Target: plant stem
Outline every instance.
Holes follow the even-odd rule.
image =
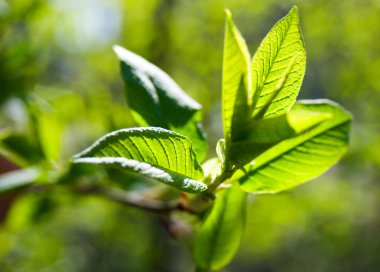
[[[223,171],[220,175],[215,178],[214,182],[210,184],[206,192],[208,194],[213,194],[213,193],[219,185],[229,178],[233,175],[234,171],[230,170],[226,171]]]
[[[195,272],[213,272],[211,270],[202,268],[198,266],[195,268]]]

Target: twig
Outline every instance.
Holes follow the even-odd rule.
[[[96,186],[88,188],[80,188],[79,192],[83,194],[92,194],[100,196],[113,201],[133,207],[156,213],[164,213],[173,211],[181,208],[181,204],[177,202],[164,202],[156,200],[146,198],[138,194],[134,193],[127,193],[123,191],[117,189],[101,187],[102,186]]]

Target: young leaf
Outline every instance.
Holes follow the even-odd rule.
[[[293,7],[291,11],[273,27],[264,39],[253,58],[252,63],[252,87],[254,91],[253,102],[255,106],[253,114],[257,119],[273,117],[278,116],[288,111],[294,104],[302,83],[306,65],[306,56],[303,39],[300,31],[298,11],[297,7]]]
[[[245,225],[246,201],[246,193],[240,189],[236,184],[228,189],[224,189],[218,193],[214,205],[199,226],[196,233],[194,249],[194,254],[197,266],[208,271],[218,270],[230,262],[238,249],[243,235]]]
[[[214,181],[217,176],[221,174],[222,168],[222,162],[219,158],[215,157],[213,158],[212,158],[203,163],[202,166],[204,172],[204,176],[207,177],[208,177],[209,181]]]
[[[254,165],[250,168],[248,173],[240,179],[241,186],[245,191],[256,193],[275,193],[292,188],[322,174],[339,160],[346,150],[348,142],[350,123],[351,125],[351,115],[337,104],[327,100],[300,101],[294,105],[293,109],[328,113],[332,117],[311,129],[295,137],[282,141],[265,152],[256,159]]]
[[[301,110],[292,110],[280,116],[251,122],[243,131],[246,136],[240,141],[232,143],[230,159],[236,165],[241,167],[255,159],[259,155],[281,141],[298,135],[314,127],[322,122],[327,120],[333,116],[328,113],[322,113],[313,111]]]
[[[100,139],[87,149],[74,157],[74,163],[83,163],[115,166],[127,170],[144,175],[157,180],[186,192],[194,193],[204,191],[207,187],[204,183],[197,181],[203,179],[203,172],[202,168],[196,159],[191,142],[188,138],[176,133],[160,128],[133,128],[129,129],[124,129],[110,133]]]
[[[193,141],[195,150],[198,156],[203,159],[206,153],[207,145],[203,128],[201,124],[201,106],[185,93],[170,76],[156,66],[139,56],[119,46],[114,46],[114,50],[121,62],[121,68],[122,76],[126,86],[125,91],[128,103],[135,121],[142,126],[146,126],[159,127],[172,130],[188,137]]]
[[[251,88],[249,62],[250,56],[245,42],[235,25],[234,26],[230,12],[226,9],[226,21],[224,47],[223,66],[222,89],[222,112],[224,136],[226,143],[226,157],[228,157],[228,149],[231,142],[243,124],[247,121],[250,116],[249,110],[248,99],[247,98],[251,96]]]

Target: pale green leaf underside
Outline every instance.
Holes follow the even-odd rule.
[[[240,189],[236,184],[228,189],[224,189],[218,193],[215,203],[211,210],[206,216],[197,229],[194,248],[194,254],[197,265],[202,268],[214,271],[221,268],[230,262],[238,249],[243,235],[245,223],[246,193]]]
[[[277,117],[260,120],[253,122],[251,126],[248,126],[248,132],[247,130],[246,135],[245,141],[252,141],[258,143],[274,142],[278,142],[287,138],[293,137],[307,130],[332,117],[330,113],[322,113],[313,111],[301,110],[292,110]]]
[[[281,141],[298,135],[329,119],[333,116],[328,113],[322,113],[313,111],[299,110],[292,110],[284,114],[276,117],[254,121],[243,130],[244,135],[246,135],[244,139],[233,143],[231,149],[231,154],[230,158],[233,163],[238,166],[241,167],[255,159],[259,155]]]
[[[185,176],[172,171],[166,169],[164,170],[147,163],[129,159],[124,158],[106,157],[102,157],[100,158],[81,158],[75,159],[74,163],[95,164],[110,166],[119,167],[125,170],[140,174],[144,176],[158,180],[166,184],[177,188],[181,190],[186,192],[193,193],[202,192],[208,188],[203,183],[189,178]]]
[[[201,106],[186,94],[171,77],[159,68],[141,57],[119,46],[114,46],[114,50],[121,62],[121,68],[122,76],[126,86],[125,91],[129,107],[136,122],[141,126],[161,127],[172,130],[188,137],[193,141],[195,151],[201,159],[205,157],[207,146],[204,130],[201,124]]]
[[[263,153],[254,161],[254,165],[247,167],[249,172],[240,179],[241,187],[248,192],[259,193],[275,193],[286,190],[303,183],[322,174],[338,161],[345,152],[347,147],[349,135],[349,130],[351,122],[351,115],[337,104],[327,100],[300,101],[294,105],[293,109],[319,112],[331,114],[331,118],[298,136],[284,140]]]
[[[222,112],[224,136],[226,143],[227,151],[231,141],[238,132],[242,124],[244,124],[250,116],[249,110],[248,99],[251,95],[250,73],[249,64],[250,55],[245,42],[232,20],[230,12],[226,9],[226,21],[224,47],[223,65],[222,88]]]
[[[40,175],[40,171],[38,169],[34,168],[24,168],[26,169],[12,171],[4,174],[0,175],[0,194],[21,187],[29,185],[33,183],[38,179]]]
[[[203,179],[203,170],[198,162],[190,140],[186,137],[162,128],[132,128],[130,129],[124,129],[107,134],[87,149],[74,157],[74,163],[86,163],[115,166],[147,176],[184,191],[193,193],[203,191],[208,187],[198,180]]]
[[[255,103],[254,116],[260,114],[260,117],[266,118],[278,116],[288,111],[294,104],[300,89],[305,71],[306,63],[306,56],[304,44],[299,25],[298,9],[294,7],[287,16],[280,20],[271,30],[264,39],[253,58],[252,63],[252,87],[254,91],[253,103]]]

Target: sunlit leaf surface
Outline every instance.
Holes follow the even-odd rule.
[[[272,147],[257,158],[249,169],[248,173],[239,180],[243,189],[249,192],[260,193],[274,193],[289,189],[303,183],[320,175],[326,171],[340,159],[347,149],[351,119],[351,115],[337,104],[327,100],[306,100],[301,101],[294,105],[293,110],[303,110],[319,112],[331,114],[331,118],[323,122],[311,129],[295,137],[287,139]]]
[[[249,60],[250,56],[245,42],[232,20],[230,12],[226,9],[226,21],[224,47],[223,66],[222,91],[222,112],[224,136],[226,142],[227,154],[230,143],[237,134],[241,127],[250,117],[249,111],[248,98],[250,95],[251,88],[250,79]]]
[[[254,115],[261,118],[262,117],[266,118],[278,116],[288,111],[293,105],[299,92],[305,72],[306,62],[306,54],[303,40],[300,29],[298,11],[297,7],[293,7],[289,14],[277,23],[274,26],[264,39],[255,54],[252,61],[252,83],[254,92],[253,103],[255,104]]]
[[[160,128],[132,128],[130,129],[124,129],[107,134],[83,152],[75,156],[74,163],[85,163],[116,166],[130,171],[135,172],[160,181],[168,185],[173,186],[183,191],[194,193],[203,191],[208,187],[200,181],[203,177],[203,169],[197,161],[191,142],[188,138],[167,130]]]
[[[221,268],[231,261],[239,246],[243,235],[245,223],[246,193],[240,189],[236,184],[228,189],[224,189],[217,194],[214,206],[210,210],[198,227],[195,240],[194,253],[197,265],[207,271],[213,271]]]

